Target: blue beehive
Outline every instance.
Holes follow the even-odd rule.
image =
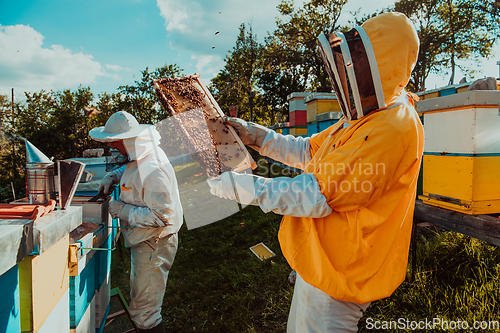
[[[82,264],[79,263],[79,274],[75,276],[70,276],[70,326],[73,330],[77,327],[91,302],[94,296],[95,290],[96,274],[96,260],[97,254],[95,254],[86,262],[89,255],[81,258]]]
[[[338,120],[334,119],[330,120],[323,121],[318,123],[319,128],[319,132],[320,132],[328,128],[338,122]]]
[[[453,87],[446,87],[441,89],[440,92],[440,96],[445,96],[452,95],[457,93],[457,91],[456,87],[452,86]]]
[[[307,130],[308,136],[312,136],[314,134],[319,133],[319,126],[317,122],[312,122],[307,125]]]
[[[13,333],[17,333],[21,331],[20,324],[20,314],[19,291],[19,281],[18,266],[17,264],[0,276],[0,299],[0,332]]]

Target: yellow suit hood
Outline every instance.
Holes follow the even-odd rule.
[[[362,26],[368,35],[374,51],[381,80],[385,99],[387,106],[394,104],[394,102],[401,94],[409,81],[412,71],[415,66],[418,57],[419,43],[419,39],[416,31],[410,20],[402,13],[391,12],[379,15],[366,21]]]

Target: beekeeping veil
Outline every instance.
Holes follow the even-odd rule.
[[[362,26],[356,27],[346,33],[319,34],[318,39],[318,48],[342,111],[348,121],[359,119],[375,110],[386,108],[401,94],[409,79],[417,59],[419,43],[416,31],[412,24],[404,14],[398,13],[385,13],[366,21]]]

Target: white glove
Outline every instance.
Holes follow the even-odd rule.
[[[244,144],[256,149],[257,150],[261,147],[264,140],[267,134],[272,131],[262,126],[251,122],[247,122],[239,118],[225,117],[226,122],[230,125],[237,131],[238,135]]]
[[[119,180],[117,176],[114,172],[108,172],[105,177],[101,180],[98,193],[102,193],[106,195],[110,195],[113,191],[113,187],[114,185],[119,183]]]
[[[130,204],[126,204],[126,203],[120,200],[114,200],[109,203],[108,213],[113,217],[111,218],[119,218],[121,223],[127,225],[129,221],[129,215],[130,211],[134,206]]]
[[[250,174],[240,174],[231,171],[222,173],[219,177],[211,178],[207,179],[207,182],[210,187],[211,194],[225,199],[234,200],[242,204],[254,204],[255,191],[254,188],[254,176]]]
[[[332,210],[327,203],[326,198],[321,192],[319,185],[313,174],[307,173],[302,174],[293,178],[284,177],[272,178],[266,178],[249,174],[239,174],[232,172],[227,172],[216,178],[207,179],[212,194],[221,197],[228,199],[235,200],[243,204],[248,204],[257,205],[266,213],[271,211],[278,214],[299,217],[306,217],[317,218],[324,217],[332,213]]]

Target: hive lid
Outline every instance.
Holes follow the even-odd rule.
[[[26,148],[26,157],[27,163],[45,163],[52,164],[53,162],[45,155],[31,143],[27,140],[25,140]]]
[[[422,100],[417,102],[417,112],[425,112],[450,109],[456,108],[469,107],[473,108],[478,107],[491,106],[498,107],[500,98],[500,91],[496,90],[473,90],[445,96]]]

